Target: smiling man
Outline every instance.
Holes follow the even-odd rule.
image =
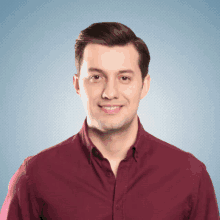
[[[77,93],[81,98],[87,115],[81,130],[76,134],[59,144],[43,151],[36,155],[26,158],[21,166],[10,180],[8,194],[2,207],[1,219],[19,220],[50,219],[79,219],[110,220],[115,219],[122,220],[183,220],[187,219],[196,220],[217,220],[219,216],[218,206],[212,182],[204,164],[191,154],[180,149],[157,138],[145,131],[137,114],[139,103],[148,93],[150,86],[150,77],[148,70],[150,55],[146,44],[139,38],[125,25],[114,22],[94,23],[81,32],[76,42],[75,49],[75,62],[77,71],[72,80]]]
[[[126,156],[128,150],[135,142],[138,130],[138,123],[137,112],[140,100],[147,94],[150,86],[150,77],[148,74],[145,78],[143,83],[142,80],[142,75],[138,63],[139,55],[133,44],[130,43],[121,47],[117,45],[113,47],[92,43],[87,45],[84,51],[80,74],[74,76],[74,83],[76,91],[81,97],[85,107],[87,114],[88,133],[89,137],[93,143],[110,163],[113,172],[116,177],[119,164]]]

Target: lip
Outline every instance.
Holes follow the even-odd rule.
[[[120,113],[120,111],[123,106],[117,105],[102,105],[104,106],[99,106],[103,112],[107,113],[108,114],[117,114],[119,111]],[[115,109],[111,110],[108,110],[102,107],[120,107]]]
[[[122,107],[124,105],[101,105],[103,106],[99,105],[99,107]]]

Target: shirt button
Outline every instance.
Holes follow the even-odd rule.
[[[94,155],[97,156],[99,155],[97,154],[99,154],[97,150],[94,149]]]
[[[108,177],[112,176],[112,174],[109,170],[109,172],[107,172],[107,176],[110,176]]]
[[[120,209],[120,205],[116,205],[116,209],[119,210]]]

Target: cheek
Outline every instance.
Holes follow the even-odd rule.
[[[93,95],[92,88],[87,81],[87,79],[84,79],[83,84],[82,82],[82,86],[83,90],[82,88],[83,91],[82,91],[85,97],[86,95],[88,98]]]
[[[97,87],[94,87],[88,90],[88,96],[92,98],[90,99],[97,100],[95,99],[100,99],[102,92],[102,90],[101,89]]]
[[[133,94],[133,89],[129,87],[130,88],[125,88],[127,89],[123,90],[123,93],[127,96],[132,96]]]
[[[123,90],[123,93],[130,99],[138,99],[136,98],[140,96],[139,92],[140,94],[139,90],[141,89],[137,86],[139,85],[133,85],[131,86],[130,86]]]
[[[101,95],[101,91],[100,88],[97,88],[93,86],[89,86],[85,87],[85,95],[86,95],[89,102],[89,103],[93,103],[95,101],[99,100]]]

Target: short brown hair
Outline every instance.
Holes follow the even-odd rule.
[[[85,29],[80,32],[78,39],[76,39],[75,50],[75,63],[78,75],[80,76],[80,71],[83,59],[84,50],[87,44],[92,43],[109,46],[122,46],[126,45],[130,43],[134,45],[139,54],[139,60],[138,64],[142,74],[142,82],[148,73],[149,64],[150,60],[150,56],[148,48],[144,41],[136,36],[134,32],[129,28],[121,23],[115,22],[101,22],[99,23],[95,23],[91,25]]]

